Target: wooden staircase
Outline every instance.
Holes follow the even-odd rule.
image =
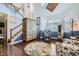
[[[8,39],[8,43],[11,43],[13,38],[14,38],[24,30],[22,29],[21,29],[14,34],[13,35],[13,31],[20,27],[21,25],[22,27],[22,23],[12,29],[10,29],[10,39]]]

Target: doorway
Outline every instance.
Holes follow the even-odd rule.
[[[7,21],[8,15],[0,12],[0,49],[2,49],[0,53],[0,55],[3,55],[4,54],[3,50],[4,52],[4,47],[7,46]]]

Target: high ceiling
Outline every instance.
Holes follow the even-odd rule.
[[[22,3],[12,3],[15,7],[15,8],[19,10],[23,10],[24,8],[24,4]]]
[[[13,5],[20,9],[23,8],[23,3],[12,3]]]
[[[47,7],[48,3],[35,3],[33,4],[33,7],[35,9],[35,11],[33,11],[35,13],[37,12],[39,14],[38,11],[42,13],[43,16],[45,11],[45,14],[48,14],[48,15],[52,13],[49,10],[46,9],[46,7]],[[17,10],[19,11],[19,13],[23,15],[23,13],[26,13],[24,12],[24,3],[10,3],[11,7],[15,8]],[[28,2],[27,4],[29,4]],[[48,13],[50,13],[48,14]],[[27,6],[28,7],[28,6]]]
[[[65,13],[70,10],[76,8],[76,7],[78,4],[73,3],[75,4],[71,3],[60,3],[56,6],[52,12],[51,12],[46,8],[48,4],[49,3],[34,3],[33,6],[33,10],[34,8],[33,12],[37,17],[37,15],[40,16],[44,16],[57,15]],[[24,4],[26,3],[12,3],[12,5],[23,15],[24,12],[25,14],[24,9]],[[29,4],[28,2],[27,4]],[[52,4],[52,6],[53,6],[53,5]],[[28,6],[27,5],[27,7],[28,7]]]

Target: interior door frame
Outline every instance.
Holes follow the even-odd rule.
[[[4,28],[4,37],[5,35],[4,41],[4,45],[7,45],[8,41],[7,36],[7,26],[8,14],[1,12],[0,13],[1,14],[5,15],[4,24],[5,25]]]
[[[8,42],[7,35],[7,25],[8,15],[6,15],[5,24],[5,44],[9,43]]]

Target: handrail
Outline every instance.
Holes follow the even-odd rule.
[[[18,10],[12,3],[7,3],[10,5],[15,8],[16,11],[23,17],[25,16],[21,14]]]
[[[22,25],[22,23],[12,29],[12,31],[16,29],[17,28]]]
[[[21,32],[22,30],[17,31],[19,32],[15,32],[17,33],[12,36],[15,36]]]
[[[12,36],[12,31],[16,29],[20,26],[22,25],[22,23],[20,24],[14,28],[12,29],[10,29],[10,39],[9,39],[11,43],[13,41],[11,39],[18,35],[23,29],[20,30],[13,35]]]
[[[21,26],[23,23],[20,24],[12,29],[10,29],[10,39],[9,40],[10,40],[10,42],[12,42],[12,40],[11,39],[18,35],[23,29],[20,30],[13,35],[12,35],[12,31],[18,28],[19,26]],[[27,18],[27,19],[30,19],[30,18]],[[36,21],[36,20],[33,20],[33,21]],[[32,20],[32,19],[31,20]]]

